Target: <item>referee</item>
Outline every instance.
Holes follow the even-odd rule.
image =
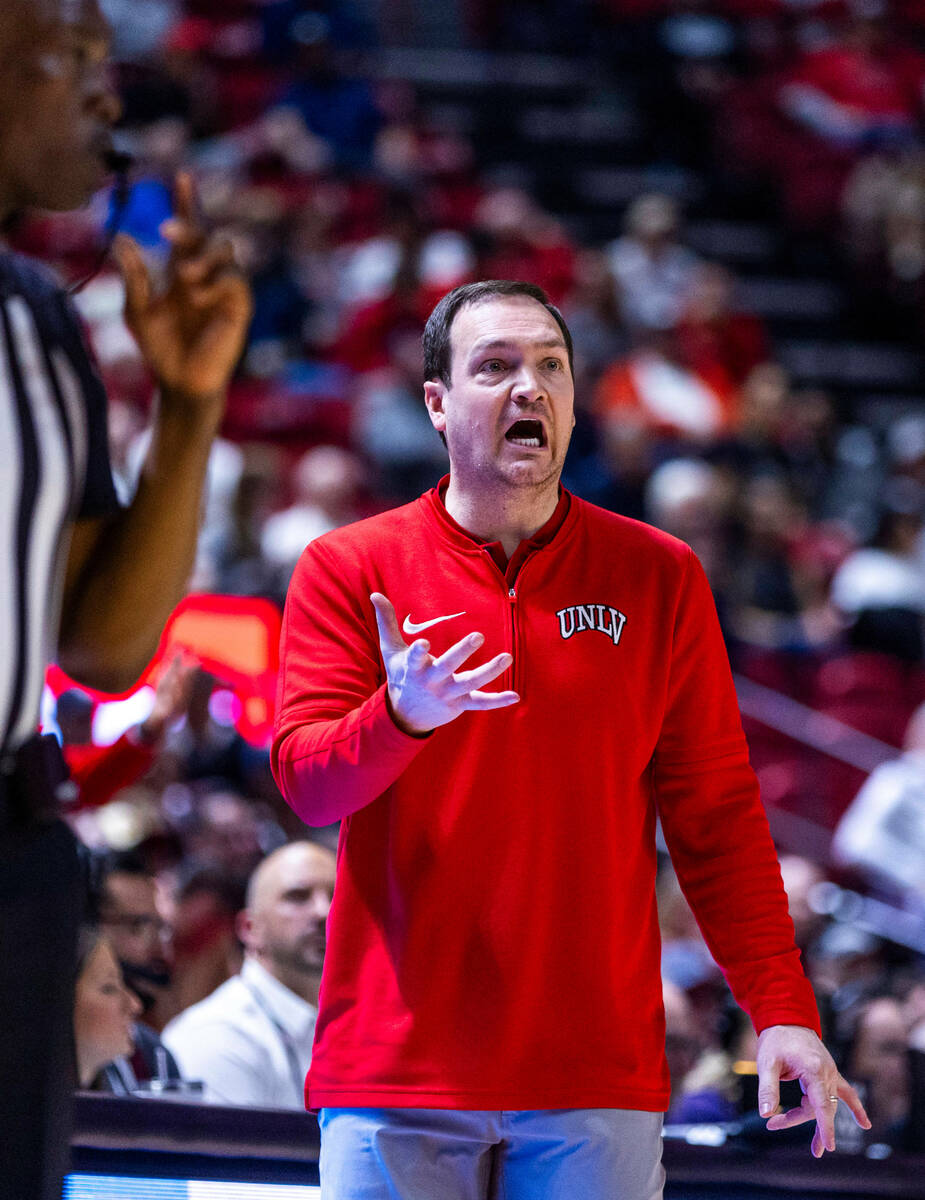
[[[153,652],[166,617],[182,593],[193,561],[202,488],[211,442],[222,418],[228,379],[242,349],[251,309],[248,287],[234,267],[229,244],[208,239],[197,224],[191,180],[182,174],[177,180],[174,218],[164,228],[173,248],[164,288],[155,290],[136,244],[120,237],[116,249],[126,289],[126,319],[160,388],[152,440],[135,499],[124,509],[117,504],[108,460],[105,393],[86,352],[78,324],[62,292],[41,266],[0,251],[0,1019],[0,1186],[5,1200],[59,1200],[68,1151],[69,1094],[73,1086],[71,1035],[75,935],[81,909],[76,842],[57,814],[56,791],[64,775],[55,742],[35,735],[44,670],[52,655],[79,681],[104,690],[123,690],[137,678]],[[95,0],[5,0],[0,9],[0,219],[32,206],[62,212],[80,206],[105,182],[111,127],[121,111],[106,74],[110,32]]]

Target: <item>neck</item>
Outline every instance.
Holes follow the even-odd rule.
[[[534,487],[518,487],[491,489],[482,487],[469,489],[452,472],[445,498],[445,505],[448,512],[467,532],[487,542],[500,542],[508,558],[513,554],[520,542],[531,537],[552,517],[559,500],[559,485],[558,476]]]
[[[320,985],[320,972],[313,972],[296,968],[289,965],[270,961],[260,954],[252,956],[268,973],[307,1003],[317,1007],[319,989]]]
[[[79,1087],[83,1090],[89,1089],[105,1062],[98,1061],[96,1057],[90,1058],[86,1054],[82,1055],[78,1048],[77,1057],[77,1074]]]

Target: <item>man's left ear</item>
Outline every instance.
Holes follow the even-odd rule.
[[[238,913],[235,919],[235,932],[240,942],[244,945],[246,949],[251,949],[251,944],[254,939],[254,928],[253,921],[248,910],[244,909]]]
[[[435,429],[442,433],[446,426],[446,416],[444,404],[447,389],[445,384],[440,379],[435,380],[429,380],[424,383],[424,399],[430,419]]]

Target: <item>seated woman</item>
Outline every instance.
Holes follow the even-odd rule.
[[[101,1090],[126,1094],[131,1092],[135,1082],[125,1056],[131,1054],[133,1047],[133,1022],[142,1009],[139,1000],[125,985],[119,964],[109,943],[96,927],[85,926],[80,935],[74,1021],[78,1084],[81,1089]]]

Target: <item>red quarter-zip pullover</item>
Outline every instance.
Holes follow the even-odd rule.
[[[343,820],[307,1102],[311,1106],[413,1106],[503,1110],[588,1107],[664,1110],[669,1096],[654,885],[657,812],[683,888],[733,992],[759,1029],[782,1022],[819,1028],[815,1002],[799,963],[780,875],[740,723],[728,662],[708,584],[690,548],[667,535],[564,494],[549,532],[514,554],[506,576],[494,556],[450,519],[436,489],[412,504],[325,535],[307,547],[291,582],[284,622],[278,727],[273,749],[274,775],[292,807],[310,825]],[[413,637],[426,635],[436,656],[476,629],[486,637],[467,669],[506,649],[514,655],[511,670],[492,687],[517,689],[522,700],[508,709],[466,713],[425,739],[405,735],[390,716],[370,592],[384,592]]]

